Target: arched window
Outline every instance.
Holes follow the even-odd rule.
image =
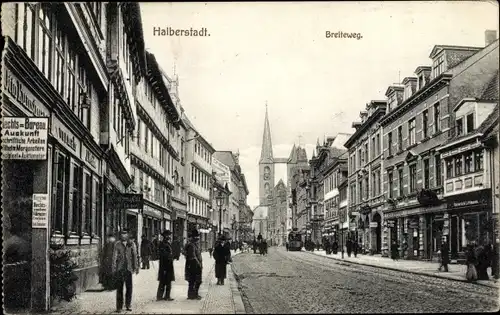
[[[267,166],[265,166],[264,171],[264,179],[266,180],[270,179],[271,171],[269,167]]]
[[[264,185],[265,192],[268,193],[270,189],[270,187],[269,183],[266,182]]]

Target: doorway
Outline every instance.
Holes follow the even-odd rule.
[[[373,213],[372,222],[376,222],[377,223],[377,227],[374,229],[375,237],[375,251],[377,254],[381,253],[382,233],[381,232],[381,217],[379,213],[377,212]]]

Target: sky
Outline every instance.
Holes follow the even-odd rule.
[[[155,55],[162,68],[170,75],[175,72],[179,78],[179,97],[187,115],[200,133],[218,150],[239,151],[242,170],[245,174],[249,190],[248,203],[252,208],[258,205],[258,167],[264,123],[265,105],[267,101],[275,157],[288,157],[293,143],[305,146],[310,159],[317,140],[340,132],[353,133],[352,122],[359,120],[359,113],[370,100],[386,99],[385,92],[388,86],[401,81],[421,65],[431,65],[429,55],[434,45],[440,44],[484,47],[484,30],[499,30],[497,2],[440,2],[406,1],[401,2],[333,2],[163,3],[149,2],[140,4],[146,49]],[[210,36],[199,37],[155,36],[153,30],[159,28],[207,30]],[[326,31],[361,34],[361,38],[326,38]],[[281,178],[286,181],[286,168],[278,167],[276,181]]]

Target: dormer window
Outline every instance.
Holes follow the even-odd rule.
[[[435,78],[437,77],[445,71],[444,66],[444,54],[442,54],[442,55],[435,59],[435,60],[433,63],[433,78]]]
[[[457,136],[459,136],[463,135],[463,118],[461,118],[456,120],[456,124]]]
[[[466,115],[466,124],[467,128],[466,132],[469,133],[473,132],[474,130],[474,115],[473,113]]]
[[[424,75],[422,74],[418,76],[418,88],[419,90],[424,87],[425,84]]]
[[[408,83],[405,87],[404,94],[404,98],[405,100],[409,98],[412,94],[412,89],[411,84]]]

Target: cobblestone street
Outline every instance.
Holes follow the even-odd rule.
[[[484,286],[378,268],[343,262],[303,252],[288,252],[283,248],[270,248],[268,256],[243,253],[234,258],[233,268],[239,281],[247,313],[386,313],[401,312],[405,313],[424,312],[474,312],[498,310],[498,289]]]
[[[175,300],[170,302],[164,301],[156,301],[158,261],[152,262],[151,269],[147,270],[140,270],[139,274],[133,276],[134,285],[133,289],[132,312],[121,312],[129,314],[229,314],[242,313],[244,309],[235,280],[228,269],[228,280],[224,286],[217,286],[214,274],[214,261],[206,251],[203,255],[204,268],[203,273],[203,282],[200,289],[200,295],[204,298],[199,301],[187,300],[187,283],[184,279],[184,267],[185,261],[182,256],[179,261],[175,261],[174,266],[177,280],[172,285],[172,296]],[[52,314],[106,314],[115,313],[115,308],[116,291],[106,291],[102,292],[85,292],[79,295],[74,301],[59,305]]]

